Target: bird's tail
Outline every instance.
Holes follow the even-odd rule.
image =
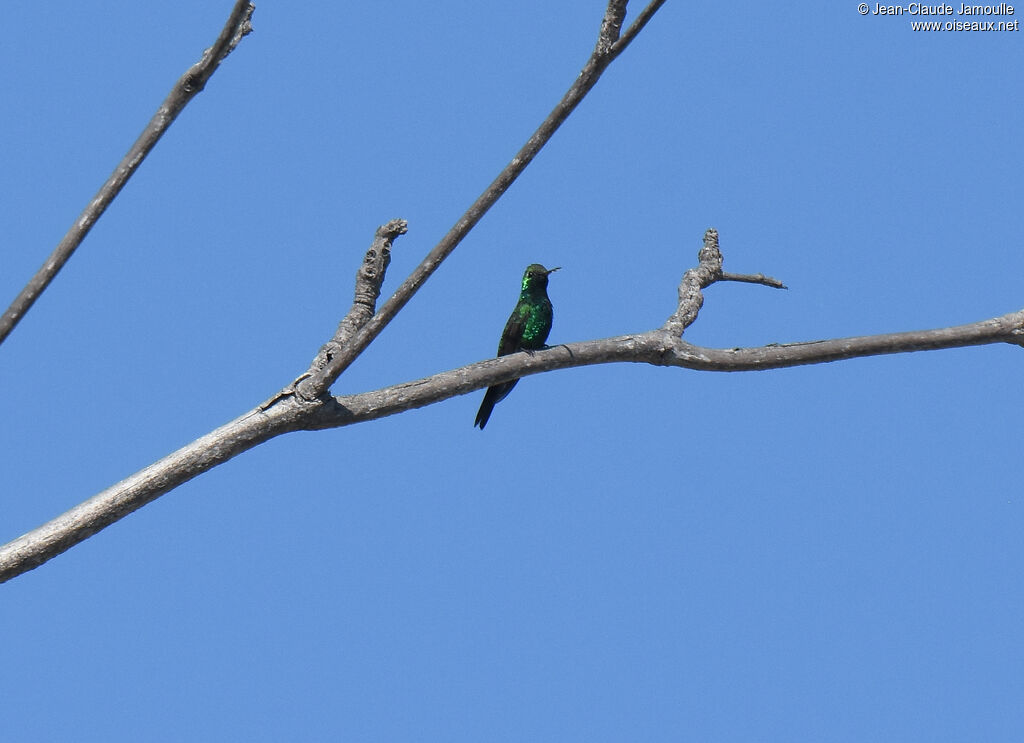
[[[514,387],[519,379],[510,382],[492,386],[488,388],[475,419],[474,426],[478,426],[482,431],[490,417],[495,405],[506,397]]]

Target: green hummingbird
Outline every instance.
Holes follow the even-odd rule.
[[[553,309],[546,291],[549,274],[561,267],[547,269],[541,264],[531,264],[524,272],[519,299],[502,333],[497,352],[498,357],[523,350],[530,351],[542,349],[552,327]],[[483,430],[496,404],[507,396],[519,380],[513,380],[488,387],[473,424]]]

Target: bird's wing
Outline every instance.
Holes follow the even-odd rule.
[[[510,316],[503,331],[499,345],[497,355],[501,356],[513,353],[521,350],[521,341],[530,309],[524,305],[517,305]]]

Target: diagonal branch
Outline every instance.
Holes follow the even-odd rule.
[[[145,158],[188,103],[201,91],[220,64],[234,49],[244,36],[251,32],[251,17],[255,6],[247,0],[238,0],[216,42],[203,55],[176,83],[142,133],[42,266],[26,285],[0,318],[0,344],[4,341],[67,262],[97,221],[141,164]]]
[[[306,412],[292,400],[266,411],[256,409],[220,427],[78,505],[54,519],[0,547],[0,583],[35,568],[166,493],[214,467],[284,432],[303,428],[297,423]]]
[[[306,401],[292,394],[294,382],[281,392],[251,411],[215,430],[87,500],[58,517],[0,548],[0,583],[38,566],[196,476],[282,433],[306,428],[310,412],[325,404],[324,400]],[[378,228],[357,274],[352,307],[340,324],[334,336],[314,359],[310,373],[329,356],[332,344],[343,341],[371,315],[389,262],[392,240],[406,232],[406,221],[395,219]]]
[[[301,381],[297,389],[304,399],[312,399],[326,393],[337,379],[381,332],[526,168],[597,82],[609,64],[625,49],[665,0],[654,0],[643,12],[626,35],[609,44],[599,43],[568,91],[515,156],[406,279],[375,315],[319,373]],[[625,0],[610,0],[601,31],[602,38],[609,38],[615,17],[620,24],[627,4]]]

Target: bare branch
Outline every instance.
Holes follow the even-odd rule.
[[[372,243],[357,274],[355,292],[352,308],[339,325],[337,331],[328,345],[336,349],[344,345],[354,333],[368,321],[373,315],[390,260],[390,252],[394,240],[407,232],[407,221],[402,219],[394,219],[377,229]],[[314,359],[313,368],[321,369],[329,359],[329,352]]]
[[[678,289],[679,303],[676,310],[662,327],[666,331],[678,336],[695,321],[703,302],[703,289],[718,281],[734,281],[759,284],[775,288],[786,288],[782,281],[759,274],[754,275],[725,273],[722,269],[723,259],[720,249],[718,231],[710,227],[705,233],[702,247],[698,254],[698,266],[685,272]]]
[[[603,56],[609,53],[615,43],[619,39],[622,23],[625,17],[628,0],[610,0],[604,16],[595,51],[596,54]]]
[[[323,400],[305,401],[292,395],[296,383],[292,384],[252,411],[202,437],[79,505],[62,515],[0,548],[0,583],[34,568],[194,477],[269,439],[286,432],[307,428],[306,422],[311,412],[324,404]],[[377,228],[373,241],[357,273],[353,306],[340,324],[336,333],[315,358],[308,374],[328,359],[334,345],[341,343],[371,316],[390,260],[390,251],[393,240],[407,231],[406,220],[395,219]]]
[[[635,32],[627,38],[621,38],[606,52],[596,49],[564,96],[512,160],[467,210],[373,317],[319,373],[300,381],[298,388],[303,399],[313,399],[327,392],[335,381],[382,331],[462,240],[520,175],[597,82],[608,65],[636,36]],[[647,21],[664,1],[652,3],[645,11]],[[609,2],[609,11],[621,4],[624,13],[625,2]]]
[[[753,348],[718,349],[695,346],[663,330],[577,343],[564,344],[531,353],[518,353],[491,359],[429,377],[369,392],[334,398],[333,405],[324,406],[314,411],[312,427],[317,429],[340,427],[388,416],[441,401],[513,379],[554,370],[609,363],[631,362],[715,372],[754,371],[826,363],[851,358],[1002,343],[1022,344],[1024,336],[1024,310],[996,318],[966,325],[937,329],[786,344],[774,344]]]
[[[720,277],[720,281],[727,281],[758,284],[773,288],[784,289],[788,289],[788,287],[780,281],[771,277],[767,277],[762,274],[739,274],[723,272]]]
[[[319,351],[308,369],[274,396],[260,405],[258,410],[265,410],[283,398],[296,394],[299,383],[321,370],[357,331],[372,317],[390,261],[390,251],[394,240],[407,232],[407,220],[395,219],[378,227],[372,242],[357,273],[353,305],[340,323],[333,337]],[[302,398],[308,402],[314,398]]]
[[[298,430],[314,430],[344,426],[403,412],[510,380],[557,369],[607,363],[630,362],[708,371],[750,371],[829,362],[848,358],[998,343],[1024,344],[1024,310],[989,320],[949,328],[748,348],[720,349],[698,347],[681,339],[673,318],[662,328],[634,335],[562,345],[530,353],[517,353],[480,362],[422,379],[356,395],[304,399],[298,395],[278,395],[273,406],[260,406],[97,495],[50,522],[0,548],[0,583],[34,568],[192,478],[277,435]],[[722,258],[716,230],[708,230],[698,257],[700,265],[686,272],[680,288],[680,309],[672,318],[694,315],[702,301],[701,288],[721,279]],[[382,246],[404,231],[404,223],[398,219],[378,229],[374,243],[357,280],[357,306],[379,290],[379,265],[387,266]],[[353,310],[365,315],[365,305]]]
[[[215,430],[78,505],[55,519],[0,547],[0,583],[35,568],[164,494],[202,473],[267,440],[287,431],[303,428],[295,423],[307,411],[293,398],[265,412],[257,409]]]
[[[617,39],[610,51],[610,56],[613,58],[617,56],[626,48],[667,0],[652,0],[648,6],[641,12],[621,37]]]
[[[251,16],[255,6],[247,0],[237,1],[227,22],[214,45],[205,51],[200,61],[193,65],[176,83],[142,133],[42,266],[27,284],[0,318],[0,344],[4,341],[80,245],[95,223],[118,194],[165,132],[193,97],[202,90],[219,65],[251,30]]]

